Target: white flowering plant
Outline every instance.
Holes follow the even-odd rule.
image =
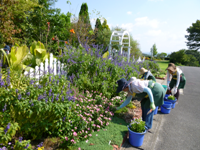
[[[140,118],[138,119],[136,119],[132,120],[130,124],[128,125],[129,129],[133,131],[133,132],[142,133],[146,130],[145,125],[145,121],[144,121]]]

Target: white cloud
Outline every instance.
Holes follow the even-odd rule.
[[[162,32],[161,30],[149,30],[147,33],[147,35],[152,36],[159,36],[163,33]]]
[[[128,11],[127,14],[130,15],[133,13],[130,11]]]
[[[125,29],[130,32],[133,30],[134,25],[131,23],[126,23],[128,24],[123,24],[120,26],[124,29]]]
[[[151,26],[153,28],[158,28],[158,27],[160,23],[158,20],[154,19],[151,20],[147,17],[142,17],[140,18],[136,18],[135,21],[136,22],[135,25],[138,26]]]

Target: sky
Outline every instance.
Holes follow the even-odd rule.
[[[87,3],[90,16],[91,25],[95,25],[96,18],[102,17],[106,19],[108,24],[111,29],[116,26],[121,27],[128,31],[132,35],[133,39],[139,43],[140,50],[144,53],[148,54],[154,43],[157,48],[158,53],[164,52],[168,54],[178,51],[182,49],[188,49],[188,48],[185,42],[187,41],[185,37],[188,34],[186,30],[194,23],[198,20],[200,20],[200,0],[70,0],[71,4],[67,4],[67,0],[58,0],[54,5],[55,8],[60,8],[62,13],[66,14],[68,12],[73,13],[77,18],[79,13],[82,3]]]

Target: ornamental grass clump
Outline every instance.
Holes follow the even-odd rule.
[[[128,126],[131,131],[139,133],[142,133],[146,130],[145,125],[145,121],[141,121],[143,120],[140,118],[139,119],[135,119],[131,121],[130,125]]]

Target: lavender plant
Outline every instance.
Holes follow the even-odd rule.
[[[92,48],[86,46],[83,48],[78,48],[74,50],[73,48],[68,47],[68,48],[60,58],[61,61],[66,64],[67,68],[68,75],[69,75],[73,85],[78,85],[80,91],[87,91],[85,90],[91,91],[93,90],[101,92],[102,94],[108,98],[118,95],[115,93],[117,85],[115,82],[121,78],[125,78],[128,79],[131,77],[136,76],[134,77],[139,77],[139,69],[142,67],[147,68],[151,68],[152,71],[156,70],[154,69],[159,69],[158,65],[154,62],[149,61],[149,62],[138,63],[136,62],[126,62],[124,61],[122,56],[118,55],[113,59],[103,59],[101,56],[101,50],[102,46],[94,45],[94,43]]]

